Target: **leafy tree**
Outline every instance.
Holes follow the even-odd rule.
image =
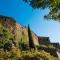
[[[0,48],[2,46],[3,47],[6,43],[11,42],[13,42],[9,39],[13,37],[13,36],[9,29],[5,27],[4,26],[1,30],[0,28]]]
[[[44,17],[48,19],[52,19],[55,20],[60,21],[60,0],[23,0],[26,2],[31,5],[35,10],[35,8],[39,8],[43,9],[48,8],[50,10],[49,14],[44,16]]]
[[[28,31],[29,41],[29,45],[30,49],[33,48],[35,49],[35,46],[33,40],[31,31],[29,25],[28,26]]]

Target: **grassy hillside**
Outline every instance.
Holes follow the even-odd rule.
[[[58,57],[55,57],[48,52],[46,51],[43,50],[45,49],[41,50],[37,49],[40,48],[37,35],[31,31],[30,32],[30,33],[32,37],[30,39],[32,38],[33,39],[33,43],[34,43],[36,49],[30,49],[29,42],[28,29],[29,28],[24,27],[19,24],[13,19],[9,17],[4,16],[0,16],[0,60],[59,60]]]

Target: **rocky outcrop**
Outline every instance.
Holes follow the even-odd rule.
[[[4,26],[5,27],[9,28],[10,29],[12,34],[14,34],[14,40],[17,44],[21,41],[25,43],[28,43],[29,41],[28,32],[28,28],[21,25],[16,22],[16,20],[12,19],[14,18],[4,16],[0,16],[0,28]],[[39,45],[38,40],[38,38],[35,33],[32,32],[32,37],[34,41],[35,45]]]

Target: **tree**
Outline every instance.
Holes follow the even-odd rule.
[[[52,19],[55,20],[60,21],[60,0],[23,0],[26,2],[31,5],[35,10],[35,8],[39,8],[43,9],[48,8],[50,10],[49,14],[44,16],[44,17],[48,19]]]
[[[9,29],[5,27],[1,27],[3,28],[0,28],[0,47],[5,47],[3,46],[7,44],[5,43],[12,42],[10,39],[10,38],[13,38],[13,35]]]
[[[29,25],[28,26],[28,31],[29,41],[29,45],[30,49],[33,48],[35,49],[35,46],[33,40],[31,31]]]

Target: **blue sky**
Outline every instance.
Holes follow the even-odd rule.
[[[39,9],[34,9],[30,6],[27,4],[23,2],[21,1],[23,0],[0,0],[0,15],[3,15],[13,17],[15,19],[16,19],[17,22],[24,26],[27,26],[29,23],[30,25],[31,30],[35,32],[38,36],[49,36],[52,43],[53,42],[60,42],[60,23],[56,21],[50,20],[48,21],[42,17],[46,14],[48,14],[49,10],[47,9],[43,10]]]

